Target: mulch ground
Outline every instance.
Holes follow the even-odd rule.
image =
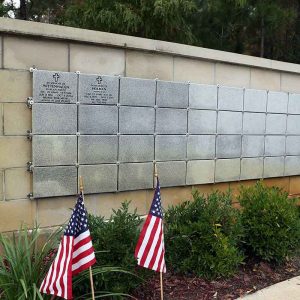
[[[197,277],[189,277],[168,273],[164,275],[164,300],[176,299],[201,300],[213,300],[217,299],[222,300],[230,300],[243,296],[284,280],[300,275],[300,257],[296,257],[283,265],[278,266],[274,266],[264,262],[250,261],[243,265],[233,277],[226,279],[220,279],[212,281],[208,281]],[[160,288],[159,273],[150,279],[142,286],[137,289],[132,295],[140,300],[155,300],[160,299]]]

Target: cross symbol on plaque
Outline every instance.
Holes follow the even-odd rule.
[[[102,78],[103,77],[99,76],[95,79],[98,81],[98,84],[101,84],[102,80]]]
[[[58,80],[60,77],[61,76],[57,73],[56,72],[53,76],[53,77],[55,80],[55,82],[58,82]]]

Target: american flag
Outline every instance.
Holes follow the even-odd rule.
[[[138,265],[160,272],[166,272],[166,268],[164,255],[165,251],[164,243],[163,224],[163,214],[161,204],[161,200],[159,180],[157,178],[157,185],[155,191],[154,196],[150,210],[143,227],[135,250],[135,257],[138,261]]]
[[[87,213],[84,204],[82,193],[80,194],[68,225],[65,230],[58,249],[57,255],[41,285],[40,290],[43,293],[49,294],[61,297],[65,299],[72,299],[72,276],[77,274],[93,265],[96,261],[94,251],[88,226]]]

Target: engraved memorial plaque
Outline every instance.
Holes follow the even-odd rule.
[[[119,190],[122,191],[126,190],[145,189],[149,189],[153,187],[153,161],[148,163],[128,163],[120,164],[119,169]]]
[[[265,129],[266,115],[263,113],[244,113],[243,120],[243,133],[246,134],[263,134],[265,133]]]
[[[286,130],[286,120],[287,116],[284,114],[267,114],[266,123],[266,133],[269,134],[285,134]]]
[[[174,186],[178,186],[185,185],[186,173],[186,162],[182,161],[169,161],[167,162],[158,162],[157,165],[158,172],[160,181],[160,185],[163,187]]]
[[[289,155],[299,155],[300,157],[300,136],[287,136],[286,141],[286,154]]]
[[[174,160],[185,160],[186,158],[187,137],[186,136],[164,135],[158,135],[157,137],[156,135],[155,146],[155,160],[159,161]]]
[[[214,159],[215,157],[215,141],[216,139],[215,135],[190,135],[189,137],[188,135],[187,152],[187,158],[190,159],[194,160],[201,159]]]
[[[52,167],[35,167],[33,170],[33,195],[35,198],[50,197],[69,195],[75,195],[77,192],[77,168],[72,166],[54,166]]]
[[[173,82],[167,81],[162,81],[158,80],[157,83],[157,98],[156,102],[159,107],[166,107],[183,108],[187,108],[188,106],[188,84],[184,83]]]
[[[289,95],[288,112],[290,114],[300,114],[300,94],[298,94],[290,93]]]
[[[267,112],[278,113],[287,113],[288,99],[288,94],[284,92],[275,92],[271,91],[268,93]]]
[[[285,143],[286,137],[284,136],[266,136],[265,139],[265,155],[268,156],[280,156],[285,155]]]
[[[236,181],[240,179],[240,160],[241,159],[238,158],[234,159],[220,159],[216,160],[215,183],[216,182]]]
[[[118,137],[113,135],[81,135],[78,139],[78,154],[79,164],[90,164],[111,163],[117,163],[118,147]]]
[[[119,138],[119,162],[152,162],[154,159],[154,137],[149,135],[121,135]]]
[[[220,134],[241,134],[242,132],[242,114],[243,113],[239,112],[220,111],[219,113],[218,111],[218,118],[217,127],[218,125],[217,132]]]
[[[220,86],[219,91],[218,109],[223,110],[242,111],[243,109],[243,89],[241,88],[237,88]]]
[[[79,87],[78,94],[79,102],[83,104],[117,104],[118,100],[119,78],[115,76],[91,75],[85,74],[79,74]]]
[[[219,158],[235,158],[240,157],[241,153],[241,136],[239,135],[218,135],[217,137],[216,144],[217,148],[216,153],[216,157]]]
[[[198,184],[213,183],[214,181],[215,160],[196,160],[194,161],[188,161],[187,164],[187,173],[186,184],[189,185],[196,185]]]
[[[287,118],[287,134],[295,134],[300,135],[300,115],[288,115]]]
[[[154,106],[155,104],[156,84],[155,80],[142,79],[123,77],[120,80],[120,104],[124,105],[139,106]]]
[[[284,157],[265,157],[264,160],[264,173],[263,177],[266,178],[275,177],[279,177],[284,176]]]
[[[34,135],[32,139],[32,146],[33,166],[43,166],[66,165],[75,165],[77,162],[77,136],[69,136],[61,135],[57,136],[53,135]]]
[[[193,84],[189,84],[189,107],[191,108],[216,110],[217,108],[217,86],[215,85]]]
[[[266,112],[267,104],[267,91],[265,90],[245,89],[244,100],[244,109],[245,111],[256,112]]]
[[[262,178],[263,174],[263,158],[243,158],[241,161],[241,175],[240,179],[242,180],[253,179]]]
[[[116,106],[94,105],[80,105],[79,110],[79,130],[80,134],[117,134],[118,130],[118,109]]]
[[[195,110],[191,109],[188,113],[188,130],[190,134],[209,134],[216,133],[216,124],[217,112],[215,111]]]
[[[289,176],[300,175],[300,156],[286,156],[285,159],[285,169],[284,176]]]
[[[77,99],[77,73],[60,72],[46,71],[41,70],[37,70],[33,72],[33,99],[36,104],[40,102],[45,103],[76,103]]]
[[[82,176],[84,179],[84,190],[86,194],[95,193],[113,192],[117,191],[117,164],[101,164],[99,165],[81,165],[79,168],[79,176]]]
[[[39,103],[35,103],[32,108],[32,130],[33,134],[76,134],[77,128],[77,106],[73,104],[55,104]]]
[[[263,156],[264,154],[264,136],[258,136],[252,135],[254,136],[243,136],[242,139],[242,157],[256,157]]]
[[[156,114],[156,132],[159,134],[186,134],[187,132],[187,111],[184,109],[176,109],[162,108],[158,108]]]

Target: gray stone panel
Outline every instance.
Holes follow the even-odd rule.
[[[35,103],[32,108],[32,130],[33,134],[76,134],[77,128],[77,106],[74,104],[53,104]]]
[[[175,186],[178,186],[185,185],[186,175],[186,162],[182,161],[171,161],[167,162],[158,162],[157,165],[158,173],[161,187]]]
[[[266,136],[265,139],[265,155],[268,156],[280,156],[285,155],[285,136]]]
[[[176,160],[185,160],[186,158],[187,141],[187,137],[186,136],[164,135],[158,135],[157,137],[156,135],[155,146],[155,160],[159,161]]]
[[[242,139],[242,157],[254,157],[263,156],[264,154],[264,136],[256,136],[252,135],[254,136],[243,136]]]
[[[77,168],[72,166],[57,166],[53,167],[35,167],[33,170],[33,195],[35,198],[50,197],[62,196],[67,195],[75,195],[77,192]]]
[[[184,83],[173,82],[167,81],[159,81],[158,79],[157,84],[157,95],[156,104],[160,107],[188,108],[188,84]]]
[[[279,177],[284,176],[284,157],[265,157],[264,162],[264,173],[263,177],[266,178],[275,177]]]
[[[82,176],[84,180],[84,191],[86,194],[97,193],[109,192],[113,192],[117,191],[117,164],[101,164],[99,165],[84,165],[79,167],[79,176]]]
[[[176,109],[162,108],[158,108],[156,114],[156,132],[159,134],[186,134],[187,132],[187,111],[184,109]]]
[[[241,180],[254,179],[262,178],[263,176],[263,158],[243,158],[241,161]]]
[[[189,161],[187,164],[187,173],[186,184],[189,185],[196,185],[198,184],[213,183],[214,181],[215,160],[197,160],[195,161]]]
[[[33,166],[43,166],[66,165],[75,165],[77,162],[77,136],[67,136],[59,135],[61,136],[49,135],[34,135],[32,141],[32,146]]]
[[[89,104],[117,104],[118,100],[119,78],[115,76],[91,75],[87,74],[79,74],[79,84],[78,95],[80,103]]]
[[[215,183],[216,182],[236,181],[240,179],[240,160],[241,159],[238,158],[234,159],[220,159],[216,160]]]
[[[300,135],[300,115],[288,115],[287,118],[287,134],[295,134]]]
[[[190,134],[209,134],[216,133],[216,123],[217,113],[216,111],[200,110],[193,110],[193,109],[188,111],[188,130]]]
[[[245,89],[244,100],[244,109],[245,111],[258,112],[266,112],[267,104],[267,91],[265,90]]]
[[[79,164],[89,164],[112,163],[117,163],[118,147],[118,136],[100,135],[81,135],[78,139],[78,150]]]
[[[94,105],[80,105],[79,110],[79,130],[80,134],[116,134],[118,131],[118,109],[116,106]]]
[[[241,156],[241,136],[237,135],[219,135],[217,136],[216,145],[216,157],[219,158],[237,158]]]
[[[286,154],[289,155],[300,155],[300,136],[287,136],[286,141]]]
[[[119,162],[149,162],[154,160],[154,137],[149,135],[150,136],[144,135],[145,136],[139,135],[124,135],[119,137]]]
[[[242,132],[242,112],[228,112],[220,111],[218,113],[217,130],[218,134],[241,134]]]
[[[154,108],[144,107],[120,107],[119,118],[120,134],[154,134],[155,112]]]
[[[288,112],[288,113],[293,114],[300,114],[300,94],[296,94],[290,93],[292,94],[289,94]]]
[[[33,98],[35,103],[41,102],[46,103],[76,103],[77,99],[77,74],[73,73],[65,72],[59,72],[38,70],[33,72]]]
[[[149,163],[130,163],[120,164],[119,169],[119,190],[122,191],[129,190],[148,189],[153,187],[153,172],[154,168],[153,166],[153,162]]]
[[[285,170],[284,175],[287,176],[300,175],[300,156],[287,156],[285,159]]]
[[[241,88],[227,87],[221,86],[219,89],[218,109],[221,110],[243,111],[243,89]]]
[[[277,113],[287,113],[288,99],[288,94],[284,92],[274,92],[270,91],[268,94],[268,98],[267,109],[268,112]]]
[[[197,159],[214,159],[215,157],[215,142],[216,138],[215,135],[190,135],[189,137],[188,135],[187,152],[187,158],[192,160]]]
[[[216,110],[217,108],[217,86],[215,85],[193,84],[190,84],[189,89],[189,107],[191,108],[204,109],[209,109]]]
[[[266,133],[269,134],[285,134],[286,130],[286,120],[287,116],[283,114],[268,114],[266,120]]]
[[[244,113],[243,120],[243,133],[246,134],[264,134],[265,132],[265,127],[266,117],[265,113]]]
[[[143,106],[154,106],[155,104],[156,84],[155,80],[141,79],[125,77],[120,78],[120,102],[122,105]]]

